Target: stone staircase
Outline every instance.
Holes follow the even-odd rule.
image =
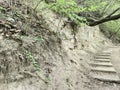
[[[107,52],[103,52],[96,54],[96,55],[93,60],[91,60],[90,64],[91,70],[90,74],[92,78],[97,79],[102,81],[115,82],[120,83],[120,79],[116,71],[111,62],[111,53]]]

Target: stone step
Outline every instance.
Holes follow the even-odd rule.
[[[108,65],[104,64],[95,64],[93,63],[89,65],[92,67],[98,67],[96,66],[104,67],[102,66],[107,67],[113,67],[113,65],[111,64],[106,64]]]
[[[100,53],[102,54],[97,54],[97,56],[111,56],[111,54],[110,54]]]
[[[113,82],[119,82],[120,84],[120,79],[117,73],[112,64],[110,58],[111,60],[111,55],[110,51],[104,51],[100,53],[97,53],[95,57],[94,56],[94,60],[91,60],[90,64],[91,68],[91,73],[90,71],[91,77],[92,77],[99,80]]]
[[[106,50],[108,51],[104,50],[100,53],[111,53],[111,50]]]
[[[91,60],[94,62],[110,62],[110,59],[93,59],[95,60]]]
[[[111,57],[109,56],[95,56],[94,59],[111,59]]]
[[[120,82],[120,78],[118,77],[117,73],[113,73],[103,72],[105,73],[101,72],[102,73],[98,72],[100,73],[96,72],[92,73],[94,72],[92,72],[91,76],[96,79],[104,81],[115,82]]]
[[[109,68],[113,67],[113,65],[91,65],[91,68]]]
[[[109,54],[110,56],[111,52],[102,52],[100,53],[96,53],[99,54]]]
[[[112,63],[110,62],[91,62],[90,65],[97,65],[100,66],[98,65],[105,66],[112,66]]]
[[[113,73],[115,72],[116,74],[116,70],[112,67],[93,67],[92,66],[91,71],[102,72],[112,72],[110,73],[114,72]]]
[[[118,48],[120,46],[110,46],[112,47],[108,47],[111,48]]]
[[[96,54],[96,56],[103,57],[110,57],[112,55],[110,54]]]

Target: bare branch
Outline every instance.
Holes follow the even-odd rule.
[[[116,20],[120,18],[120,14],[116,15],[110,17],[106,17],[102,19],[92,22],[89,22],[89,20],[88,21],[89,23],[87,24],[90,26],[95,26],[99,24],[107,22],[112,20]]]
[[[108,15],[106,18],[110,17],[114,14],[119,10],[120,10],[120,7],[118,8]]]

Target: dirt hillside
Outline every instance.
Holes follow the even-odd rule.
[[[93,79],[89,76],[90,69],[89,67],[89,63],[90,59],[93,59],[93,56],[104,48],[108,47],[113,46],[113,45],[109,39],[108,39],[100,32],[99,27],[89,27],[85,25],[79,26],[77,27],[75,32],[74,33],[72,28],[69,24],[67,25],[63,28],[64,22],[68,19],[59,17],[58,15],[53,12],[48,10],[48,11],[42,13],[38,18],[38,20],[35,19],[37,18],[28,19],[31,17],[24,15],[19,17],[14,15],[17,13],[12,13],[11,17],[4,17],[6,15],[10,15],[13,9],[9,10],[8,9],[10,8],[3,4],[2,5],[7,11],[4,12],[2,17],[0,19],[0,90],[96,90],[99,86],[99,90],[120,90],[117,86],[117,84],[112,83],[112,84],[100,82]],[[24,7],[24,4],[23,6],[20,7]]]

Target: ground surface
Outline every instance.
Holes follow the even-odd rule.
[[[117,75],[120,75],[120,62],[119,58],[120,54],[120,47],[119,46],[116,46],[112,47],[108,47],[102,51],[109,52],[111,52],[111,62],[113,65],[113,66],[115,69],[117,73]],[[91,89],[87,89],[90,90],[97,90],[95,89],[100,90],[120,90],[120,84],[112,82],[111,83],[109,82],[105,82],[105,80],[101,81],[103,82],[99,81],[98,82],[93,80],[93,84],[91,79],[91,82],[93,85]],[[102,75],[104,76],[104,72]],[[114,80],[113,76],[111,79],[113,78],[113,80]]]
[[[112,50],[112,62],[120,77],[120,46],[117,47],[111,48]]]
[[[27,19],[25,23],[18,17],[13,17],[16,15],[11,16],[11,15],[11,11],[6,12],[6,16],[10,16],[12,17],[10,19],[16,22],[9,22],[5,19],[1,17],[0,18],[2,27],[1,25],[0,40],[0,90],[120,90],[120,85],[115,83],[111,83],[99,81],[94,79],[89,75],[90,71],[89,61],[93,59],[94,55],[105,47],[112,53],[112,58],[111,62],[112,62],[117,72],[120,73],[120,66],[119,59],[120,51],[119,47],[115,48],[110,48],[106,46],[111,46],[113,45],[110,40],[103,35],[100,31],[98,27],[89,27],[85,25],[77,27],[76,34],[73,31],[73,30],[70,25],[68,25],[63,28],[64,22],[68,19],[64,18],[60,18],[57,14],[49,10],[42,13],[38,20],[36,20],[33,16],[31,20],[29,20],[29,15],[24,15],[24,13],[22,13],[23,17],[28,17],[28,21]],[[22,12],[27,11],[26,10],[23,4],[20,10],[16,7],[16,11],[21,11],[22,9]],[[37,71],[33,64],[35,64],[37,63],[40,70]],[[7,25],[11,27],[8,29]],[[1,4],[3,0],[0,0]],[[16,27],[12,26],[14,25],[18,27]],[[31,58],[32,56],[32,60],[31,62]],[[5,16],[4,13],[3,16]]]
[[[66,48],[67,49],[67,53],[64,52],[66,52],[65,49],[62,52],[56,51],[56,53],[49,51],[50,52],[42,50],[41,49],[43,58],[44,59],[46,64],[45,65],[42,61],[40,65],[44,64],[44,66],[40,68],[43,70],[43,74],[46,76],[49,73],[45,73],[45,72],[48,68],[53,71],[49,74],[50,78],[51,79],[49,84],[44,83],[41,79],[35,76],[34,78],[34,74],[35,72],[31,74],[31,72],[30,72],[34,67],[30,64],[26,65],[28,66],[20,67],[20,71],[17,72],[19,73],[16,73],[12,71],[18,69],[12,69],[15,67],[13,66],[7,71],[11,70],[12,72],[8,72],[10,73],[9,74],[8,80],[12,80],[13,77],[13,81],[12,82],[10,81],[5,83],[1,82],[0,90],[62,90],[60,89],[65,90],[120,90],[120,84],[114,83],[105,82],[94,79],[90,76],[89,77],[90,69],[89,63],[92,58],[93,60],[93,56],[96,54],[87,51],[76,49],[73,50],[69,49]],[[109,47],[104,51],[108,51],[111,52],[112,56],[112,57],[111,61],[114,66],[114,67],[119,74],[120,67],[119,64],[120,47],[110,48]],[[7,46],[5,46],[6,42],[5,41],[1,41],[3,42],[2,45],[8,50],[15,48],[11,42],[12,41],[8,42],[7,40]],[[33,42],[30,40],[28,41],[24,41],[24,44],[22,45],[32,45],[29,43]],[[9,51],[8,54],[3,58],[9,58],[13,57]],[[10,65],[12,64],[16,65],[12,59]],[[23,69],[27,69],[24,72],[22,71]],[[38,46],[37,49],[37,50],[41,48]],[[21,66],[24,61],[22,61],[20,66]],[[36,46],[32,49],[35,50]],[[1,52],[5,50],[1,49]],[[19,50],[17,53],[21,54],[20,53]],[[39,42],[36,44],[37,46]],[[30,68],[28,67],[29,65],[30,67]],[[52,48],[54,49],[53,46]],[[16,54],[15,55],[17,58]],[[15,60],[14,57],[13,59]],[[17,61],[16,63],[18,63]],[[27,74],[27,78],[26,76]],[[15,42],[14,43],[15,45]],[[50,59],[47,59],[48,58]],[[18,60],[19,62],[19,59]],[[28,77],[29,76],[31,77]]]

